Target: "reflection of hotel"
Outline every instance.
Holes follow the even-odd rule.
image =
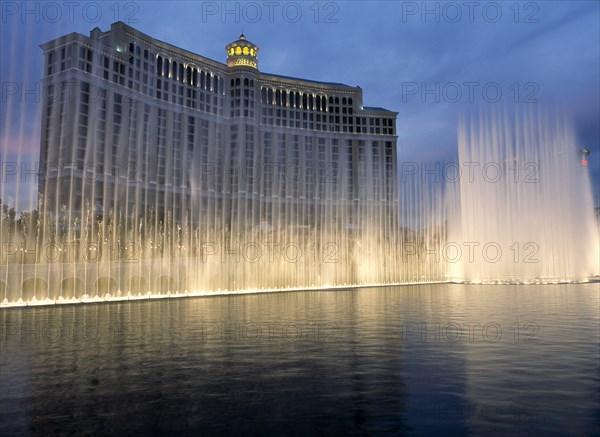
[[[74,32],[41,45],[45,56],[40,192],[51,210],[67,204],[77,213],[95,205],[139,215],[142,209],[156,211],[159,216],[170,210],[178,220],[200,222],[237,219],[245,224],[293,218],[294,223],[313,225],[334,207],[339,220],[352,224],[360,213],[374,214],[388,223],[395,222],[397,203],[395,112],[362,105],[362,88],[263,73],[258,70],[258,47],[242,36],[227,46],[227,64],[217,62],[150,37],[118,21],[106,33],[95,27],[88,37]],[[134,204],[141,208],[133,213]]]

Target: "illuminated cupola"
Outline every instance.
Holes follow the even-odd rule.
[[[257,56],[259,50],[258,46],[247,40],[245,36],[241,34],[238,40],[235,41],[226,46],[227,56],[227,65],[230,67],[235,67],[244,66],[258,69],[258,60]]]

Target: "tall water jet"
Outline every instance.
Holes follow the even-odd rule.
[[[459,183],[449,189],[448,201],[454,206],[450,221],[449,241],[462,250],[450,265],[449,277],[454,280],[474,282],[535,282],[584,281],[599,273],[598,225],[594,216],[593,199],[587,167],[579,162],[580,147],[577,143],[572,127],[563,115],[516,109],[513,119],[506,111],[484,111],[478,115],[460,118],[458,133],[458,150],[462,173]]]

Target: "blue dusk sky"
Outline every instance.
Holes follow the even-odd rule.
[[[446,163],[457,160],[457,119],[460,113],[491,107],[510,107],[515,104],[545,110],[564,112],[573,123],[578,143],[591,151],[589,167],[594,185],[596,206],[600,202],[600,1],[461,2],[346,1],[334,2],[208,2],[196,1],[86,2],[3,2],[1,21],[1,78],[2,86],[1,121],[2,197],[19,199],[19,206],[26,209],[35,204],[35,177],[27,173],[38,159],[41,107],[39,84],[43,63],[40,44],[70,32],[79,32],[86,35],[96,26],[106,31],[114,21],[122,21],[155,38],[221,62],[225,61],[225,46],[243,33],[260,48],[259,69],[264,72],[362,87],[364,106],[379,106],[397,112],[399,158],[401,162]],[[16,175],[10,163],[17,163],[22,167]]]

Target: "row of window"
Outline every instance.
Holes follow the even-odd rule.
[[[156,65],[156,72],[157,76],[169,78],[173,80],[209,91],[220,94],[224,94],[224,79],[208,71],[203,70],[191,65],[185,65],[181,62],[171,60],[158,55]]]
[[[265,87],[261,87],[261,103],[265,105],[269,105],[295,108],[326,112],[327,110],[327,97],[324,95],[315,95],[311,93],[290,91],[290,92],[280,89],[276,89]],[[330,102],[333,102],[333,98],[329,97]]]
[[[368,117],[329,115],[316,113],[309,113],[297,110],[287,109],[276,109],[267,107],[262,109],[262,116],[261,120],[262,124],[285,127],[333,132],[358,133],[366,133],[380,135],[394,135],[394,120],[391,118],[374,118]]]
[[[256,56],[256,52],[254,48],[245,46],[243,48],[239,46],[235,47],[233,47],[229,48],[228,53],[229,56],[240,55],[245,55]]]

